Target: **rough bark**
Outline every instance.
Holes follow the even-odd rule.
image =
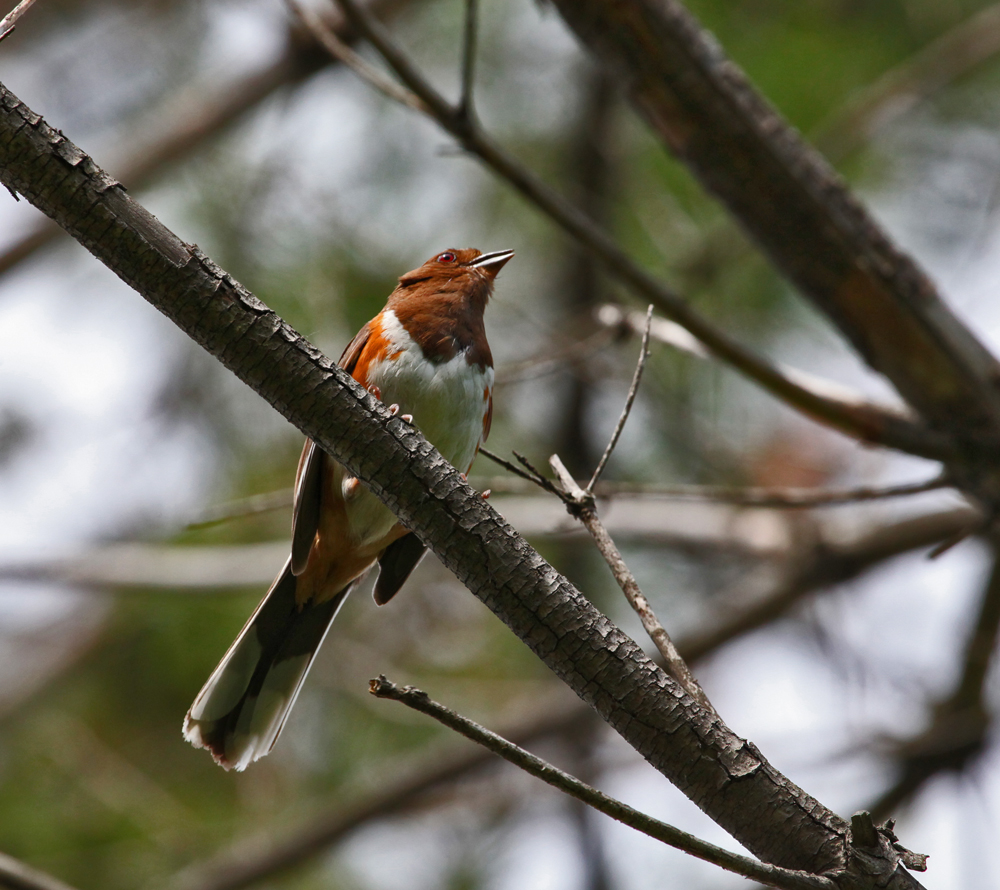
[[[440,456],[413,427],[395,416],[194,246],[186,244],[137,203],[91,159],[0,85],[0,180],[48,214],[139,293],[363,481],[437,554],[441,561],[517,634],[540,658],[653,765],[752,852],[773,864],[819,873],[834,873],[845,887],[887,886],[858,872],[848,824],[775,770],[757,749],[697,705],[627,637],[558,574]],[[887,847],[872,855],[893,886],[920,886],[896,866],[895,853]]]
[[[1000,439],[1000,364],[971,331],[948,309],[923,271],[884,234],[831,168],[764,99],[708,33],[677,0],[553,0],[566,21],[588,47],[611,69],[653,131],[732,212],[777,265],[838,327],[870,366],[890,379],[903,397],[937,430],[950,434],[966,454],[955,466],[969,488],[991,503],[1000,502],[1000,479],[992,459]]]

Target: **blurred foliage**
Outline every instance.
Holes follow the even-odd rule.
[[[117,591],[108,617],[74,662],[4,714],[0,735],[0,848],[86,890],[162,886],[171,874],[236,838],[287,827],[375,790],[422,756],[457,744],[425,721],[367,697],[365,679],[379,672],[422,686],[451,705],[494,726],[559,695],[555,681],[491,615],[430,560],[396,601],[377,611],[363,590],[343,610],[274,754],[241,775],[228,775],[182,741],[179,724],[191,700],[256,603],[262,590],[187,595],[174,591]],[[398,276],[444,246],[514,247],[519,257],[502,275],[487,321],[499,365],[543,355],[579,337],[589,324],[558,289],[568,240],[424,121],[373,96],[344,71],[326,71],[272,99],[165,176],[152,195],[154,209],[333,357],[380,307]],[[283,43],[282,3],[44,0],[2,46],[0,77],[73,139],[125,149],[177,89],[214,90],[227,80],[218,59],[267,64]],[[615,100],[606,219],[631,254],[684,292],[721,325],[767,350],[796,338],[820,338],[815,317],[790,307],[791,292],[692,178]],[[852,94],[985,5],[961,0],[700,0],[688,4],[775,105],[807,134],[829,118]],[[619,479],[785,484],[804,475],[821,485],[837,477],[835,454],[858,452],[732,381],[731,372],[658,349],[650,363],[638,407],[608,474]],[[483,2],[478,90],[482,118],[517,156],[569,193],[568,172],[588,64],[546,5]],[[212,362],[178,339],[149,409],[165,425],[190,427],[207,466],[199,506],[291,486],[301,444],[299,435]],[[613,343],[580,366],[498,388],[491,446],[503,454],[516,447],[542,466],[565,419],[574,374],[585,391],[579,409],[599,454],[624,397],[638,345]],[[512,827],[529,818],[529,786],[512,781],[470,796],[484,805],[475,820],[444,790],[432,826],[457,841],[443,870],[385,886],[471,888],[506,886],[492,866]],[[690,627],[710,612],[713,593],[739,583],[746,563],[633,545],[627,554],[665,616]],[[456,91],[463,4],[455,0],[413,0],[394,22],[394,31],[443,89]],[[603,608],[634,632],[601,561],[577,540],[556,538],[538,546]],[[191,531],[179,515],[166,539],[188,546],[269,541],[288,534],[287,509]],[[933,114],[956,125],[997,120],[995,62],[933,99]],[[0,473],[13,472],[43,421],[0,405]],[[367,888],[372,876],[322,859],[265,886]],[[860,186],[875,189],[895,174],[897,158],[875,151],[849,159],[844,171]],[[496,469],[480,458],[475,472],[491,476]],[[609,298],[631,299],[606,281]],[[119,535],[129,539],[135,528],[122,519]],[[65,250],[36,262],[58,263]],[[794,435],[801,448],[778,447]],[[549,753],[570,760],[569,746]]]

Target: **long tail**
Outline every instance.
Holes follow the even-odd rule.
[[[354,584],[319,605],[298,606],[295,599],[296,578],[292,573],[289,560],[269,591],[199,693],[185,719],[183,734],[194,746],[207,748],[222,767],[239,771],[269,752],[280,732],[318,650],[333,620]]]

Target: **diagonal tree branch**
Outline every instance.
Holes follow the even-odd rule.
[[[610,817],[669,845],[742,876],[761,881],[768,885],[789,890],[837,890],[837,885],[828,878],[776,868],[725,850],[644,814],[582,782],[509,741],[434,701],[424,692],[411,686],[400,687],[381,676],[371,681],[370,692],[377,697],[399,702],[431,717],[523,770]]]
[[[991,467],[1000,439],[1000,366],[990,352],[946,306],[923,271],[888,239],[818,153],[808,147],[766,102],[715,41],[677,0],[554,0],[567,23],[615,75],[642,116],[667,147],[687,164],[707,189],[723,201],[784,273],[831,318],[873,369],[886,375],[902,395],[935,429],[952,434],[966,452],[965,484],[988,502],[1000,501],[1000,475]]]
[[[542,559],[424,439],[418,430],[394,415],[196,248],[183,242],[130,197],[86,155],[0,85],[0,181],[48,213],[122,278],[363,482],[433,551],[439,559],[562,679],[645,758],[760,859],[781,867],[841,875],[843,887],[874,887],[875,873],[892,889],[921,886],[898,865],[900,856],[886,843],[862,855],[853,843],[848,824],[773,768],[759,751],[695,703],[627,637]]]
[[[170,890],[239,890],[298,865],[334,845],[349,832],[370,821],[400,811],[411,805],[426,790],[458,779],[488,762],[482,752],[435,759],[433,767],[391,782],[364,800],[346,807],[342,804],[279,834],[257,835],[238,841],[208,860],[185,869],[170,882]],[[795,583],[789,582],[753,605],[721,617],[715,624],[677,641],[683,658],[693,662],[786,613],[805,597],[823,587],[851,579],[895,556],[929,545],[971,523],[976,518],[972,510],[957,510],[931,514],[878,528],[858,537],[856,541],[837,545],[817,543],[795,575]],[[502,735],[523,746],[555,734],[570,733],[577,737],[593,712],[581,702],[577,708],[544,716],[529,723],[505,728]]]

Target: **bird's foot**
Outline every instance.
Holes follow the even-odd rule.
[[[394,416],[398,415],[400,419],[407,424],[412,425],[413,421],[412,415],[408,414],[399,414],[400,406],[394,403],[388,407],[389,412]]]

